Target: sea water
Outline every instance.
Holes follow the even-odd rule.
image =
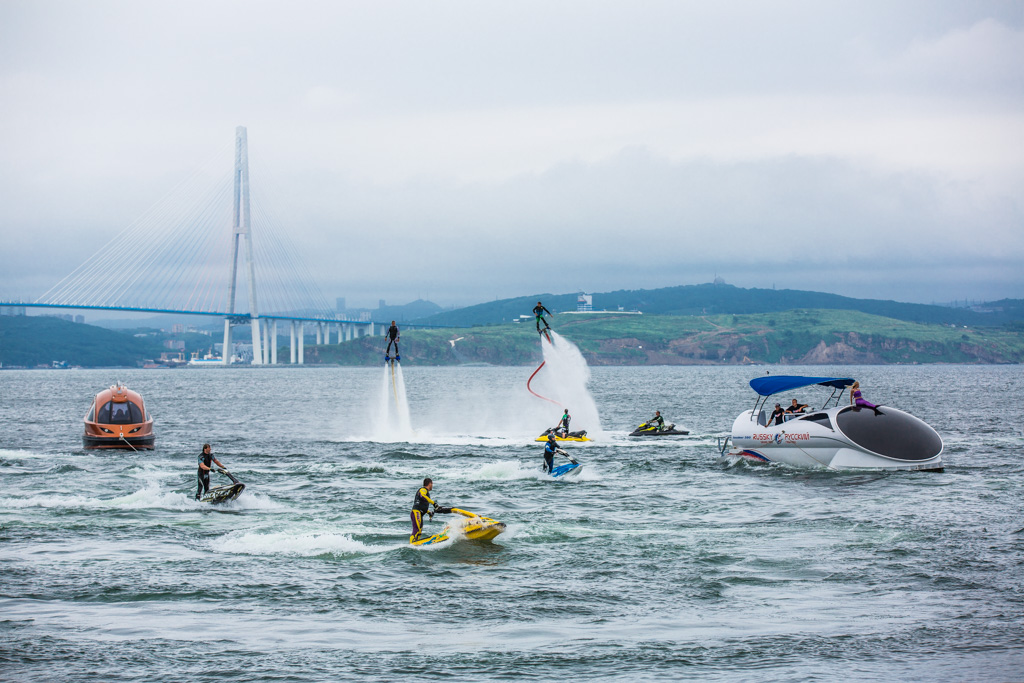
[[[2,371],[0,379],[0,679],[57,681],[180,680],[607,680],[1018,680],[1024,677],[1024,438],[1020,405],[1024,379],[1019,367],[696,367],[593,368],[584,373],[585,395],[562,394],[575,428],[594,432],[597,441],[564,446],[586,467],[582,477],[558,482],[538,473],[544,445],[532,439],[560,418],[560,407],[531,396],[524,385],[534,367],[408,367],[401,378],[409,409],[407,432],[376,434],[383,388],[380,368],[205,368],[174,370]],[[728,462],[719,457],[716,441],[755,399],[746,382],[765,373],[855,376],[869,401],[903,408],[934,426],[945,440],[944,473],[828,472]],[[81,421],[94,394],[119,380],[142,393],[155,420],[155,451],[83,451]],[[424,476],[433,477],[436,500],[505,521],[509,529],[492,543],[458,542],[437,550],[408,547],[411,499]],[[218,508],[194,502],[196,458],[204,443],[248,488],[238,500]],[[647,441],[626,436],[657,410],[691,435]],[[781,397],[815,405],[823,396],[810,387]],[[425,530],[439,531],[445,518],[437,515]]]

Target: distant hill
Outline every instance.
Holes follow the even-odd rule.
[[[956,363],[1024,363],[1024,330],[1009,326],[981,328],[911,322],[853,311],[801,309],[790,311],[741,315],[660,315],[628,316],[600,315],[555,317],[555,330],[577,345],[590,365],[817,364]],[[533,365],[541,360],[541,343],[531,320],[518,324],[493,325],[459,329],[413,329],[402,335],[402,356],[404,365],[453,365],[473,363],[500,365]],[[372,366],[381,363],[381,338],[365,337],[338,344],[305,347],[306,363]]]
[[[701,284],[646,290],[623,290],[592,294],[595,309],[618,310],[637,310],[650,315],[704,315],[769,313],[799,309],[824,309],[857,311],[911,322],[981,326],[996,326],[1024,319],[1024,300],[1005,300],[984,305],[992,312],[881,300],[859,299],[818,292],[795,290],[747,289],[724,284]],[[577,294],[552,295],[546,293],[491,302],[440,313],[416,320],[417,323],[466,327],[512,321],[522,314],[528,314],[539,299],[552,311],[576,311]]]
[[[55,318],[40,316],[0,316],[0,362],[5,367],[15,366],[32,367],[39,365],[49,365],[54,361],[63,361],[69,364],[91,367],[135,366],[138,361],[159,356],[162,349],[160,343],[152,337],[143,338],[82,323],[75,323]]]

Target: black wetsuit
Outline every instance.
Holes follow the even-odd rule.
[[[539,304],[533,308],[533,313],[535,314],[537,331],[540,332],[540,325],[542,321],[547,329],[551,329],[547,322],[543,317],[543,313],[552,314],[543,305]]]
[[[549,438],[546,444],[544,453],[545,469],[544,471],[550,473],[553,469],[553,460],[557,447],[558,449],[557,443],[553,438]]]
[[[386,355],[390,353],[391,345],[394,344],[396,356],[399,355],[399,349],[398,345],[399,339],[399,331],[397,325],[391,325],[387,331],[388,345],[387,343]]]
[[[422,518],[423,514],[428,513],[429,505],[433,504],[436,508],[436,502],[429,497],[429,493],[425,487],[420,487],[415,495],[413,506],[411,513],[412,531],[411,541],[416,540],[419,536],[422,530]]]
[[[203,469],[203,467],[198,467],[198,485],[196,499],[197,501],[210,489],[210,469]],[[198,457],[198,463],[208,467],[212,467],[213,456],[212,452],[208,453],[201,452]]]

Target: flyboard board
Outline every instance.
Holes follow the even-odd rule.
[[[200,502],[214,504],[218,504],[231,501],[239,497],[245,488],[245,485],[237,480],[234,476],[227,471],[222,469],[215,470],[231,479],[232,484],[211,488],[201,497]]]

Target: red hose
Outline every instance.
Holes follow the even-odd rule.
[[[534,372],[533,372],[528,380],[527,385],[528,391],[535,396],[544,400],[552,403],[557,406],[561,406],[559,403],[549,398],[543,396],[533,391],[531,387],[531,383],[533,379],[539,371],[543,368],[547,361],[542,361],[542,362]]]

